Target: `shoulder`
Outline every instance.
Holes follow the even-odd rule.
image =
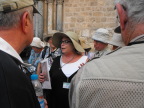
[[[13,61],[12,56],[0,50],[0,63],[3,64],[11,64],[9,63],[14,62],[14,59]]]
[[[54,62],[59,62],[61,57],[62,56],[56,56],[58,57],[54,58]]]
[[[79,63],[86,63],[88,61],[88,57],[86,56],[82,56],[76,61]]]

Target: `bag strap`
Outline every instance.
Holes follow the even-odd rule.
[[[43,51],[42,54],[42,58],[44,59],[46,52],[46,51],[48,48],[48,46],[45,46]]]

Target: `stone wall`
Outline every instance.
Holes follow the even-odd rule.
[[[114,0],[64,0],[64,5],[63,9],[64,13],[63,22],[63,30],[66,31],[74,31],[80,35],[80,36],[89,37],[87,38],[91,37],[91,36],[96,29],[101,28],[106,28],[110,30],[112,32],[114,28],[115,28],[117,24],[116,17],[116,13],[114,9]]]
[[[49,8],[45,10],[48,10],[48,17],[47,30],[49,34],[53,29],[57,29],[58,24],[57,26],[56,22],[62,17],[63,21],[62,25],[62,29],[64,32],[67,31],[72,31],[76,32],[79,36],[81,39],[81,37],[86,39],[93,47],[93,42],[91,39],[92,34],[99,28],[106,28],[110,31],[111,37],[114,29],[118,24],[116,17],[116,12],[114,9],[114,0],[58,0],[60,3],[60,4],[56,2],[56,0],[49,0],[54,2],[53,3],[53,4],[47,0],[47,2],[44,2],[44,0],[38,2],[37,7],[42,15],[43,17],[43,12],[44,8],[43,7],[43,3],[47,3],[48,7]],[[42,38],[44,34],[43,28],[45,28],[42,26],[44,21],[42,18],[44,17],[38,18],[38,16],[35,16],[35,36],[41,37]],[[57,7],[62,4],[62,8],[58,9],[55,8]],[[58,13],[62,11],[64,11],[63,12],[62,16],[58,14],[57,13]],[[57,16],[56,18],[56,14],[57,14]],[[61,23],[61,21],[58,22]]]

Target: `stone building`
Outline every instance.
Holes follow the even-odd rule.
[[[42,15],[43,16],[37,15],[36,14],[34,18],[35,28],[35,36],[42,38],[53,30],[66,31],[73,31],[77,33],[78,33],[79,36],[85,38],[89,41],[90,41],[92,35],[95,30],[99,28],[107,28],[112,33],[114,28],[118,25],[118,23],[116,17],[116,12],[114,9],[114,0],[35,0],[36,2],[36,7],[40,12]]]

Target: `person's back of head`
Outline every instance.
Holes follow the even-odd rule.
[[[38,12],[34,7],[34,1],[32,0],[1,0],[0,3],[0,37],[8,41],[6,42],[10,43],[13,48],[19,53],[27,46],[31,43],[33,36],[33,13],[38,13]],[[20,48],[17,47],[19,46]],[[11,41],[12,40],[14,41]]]
[[[144,1],[142,0],[116,0],[115,3],[119,18],[120,22],[120,26],[122,26],[118,29],[122,29],[120,31],[124,40],[124,43],[127,45],[131,40],[140,35],[144,33],[143,29],[144,25],[143,22],[144,24]]]

